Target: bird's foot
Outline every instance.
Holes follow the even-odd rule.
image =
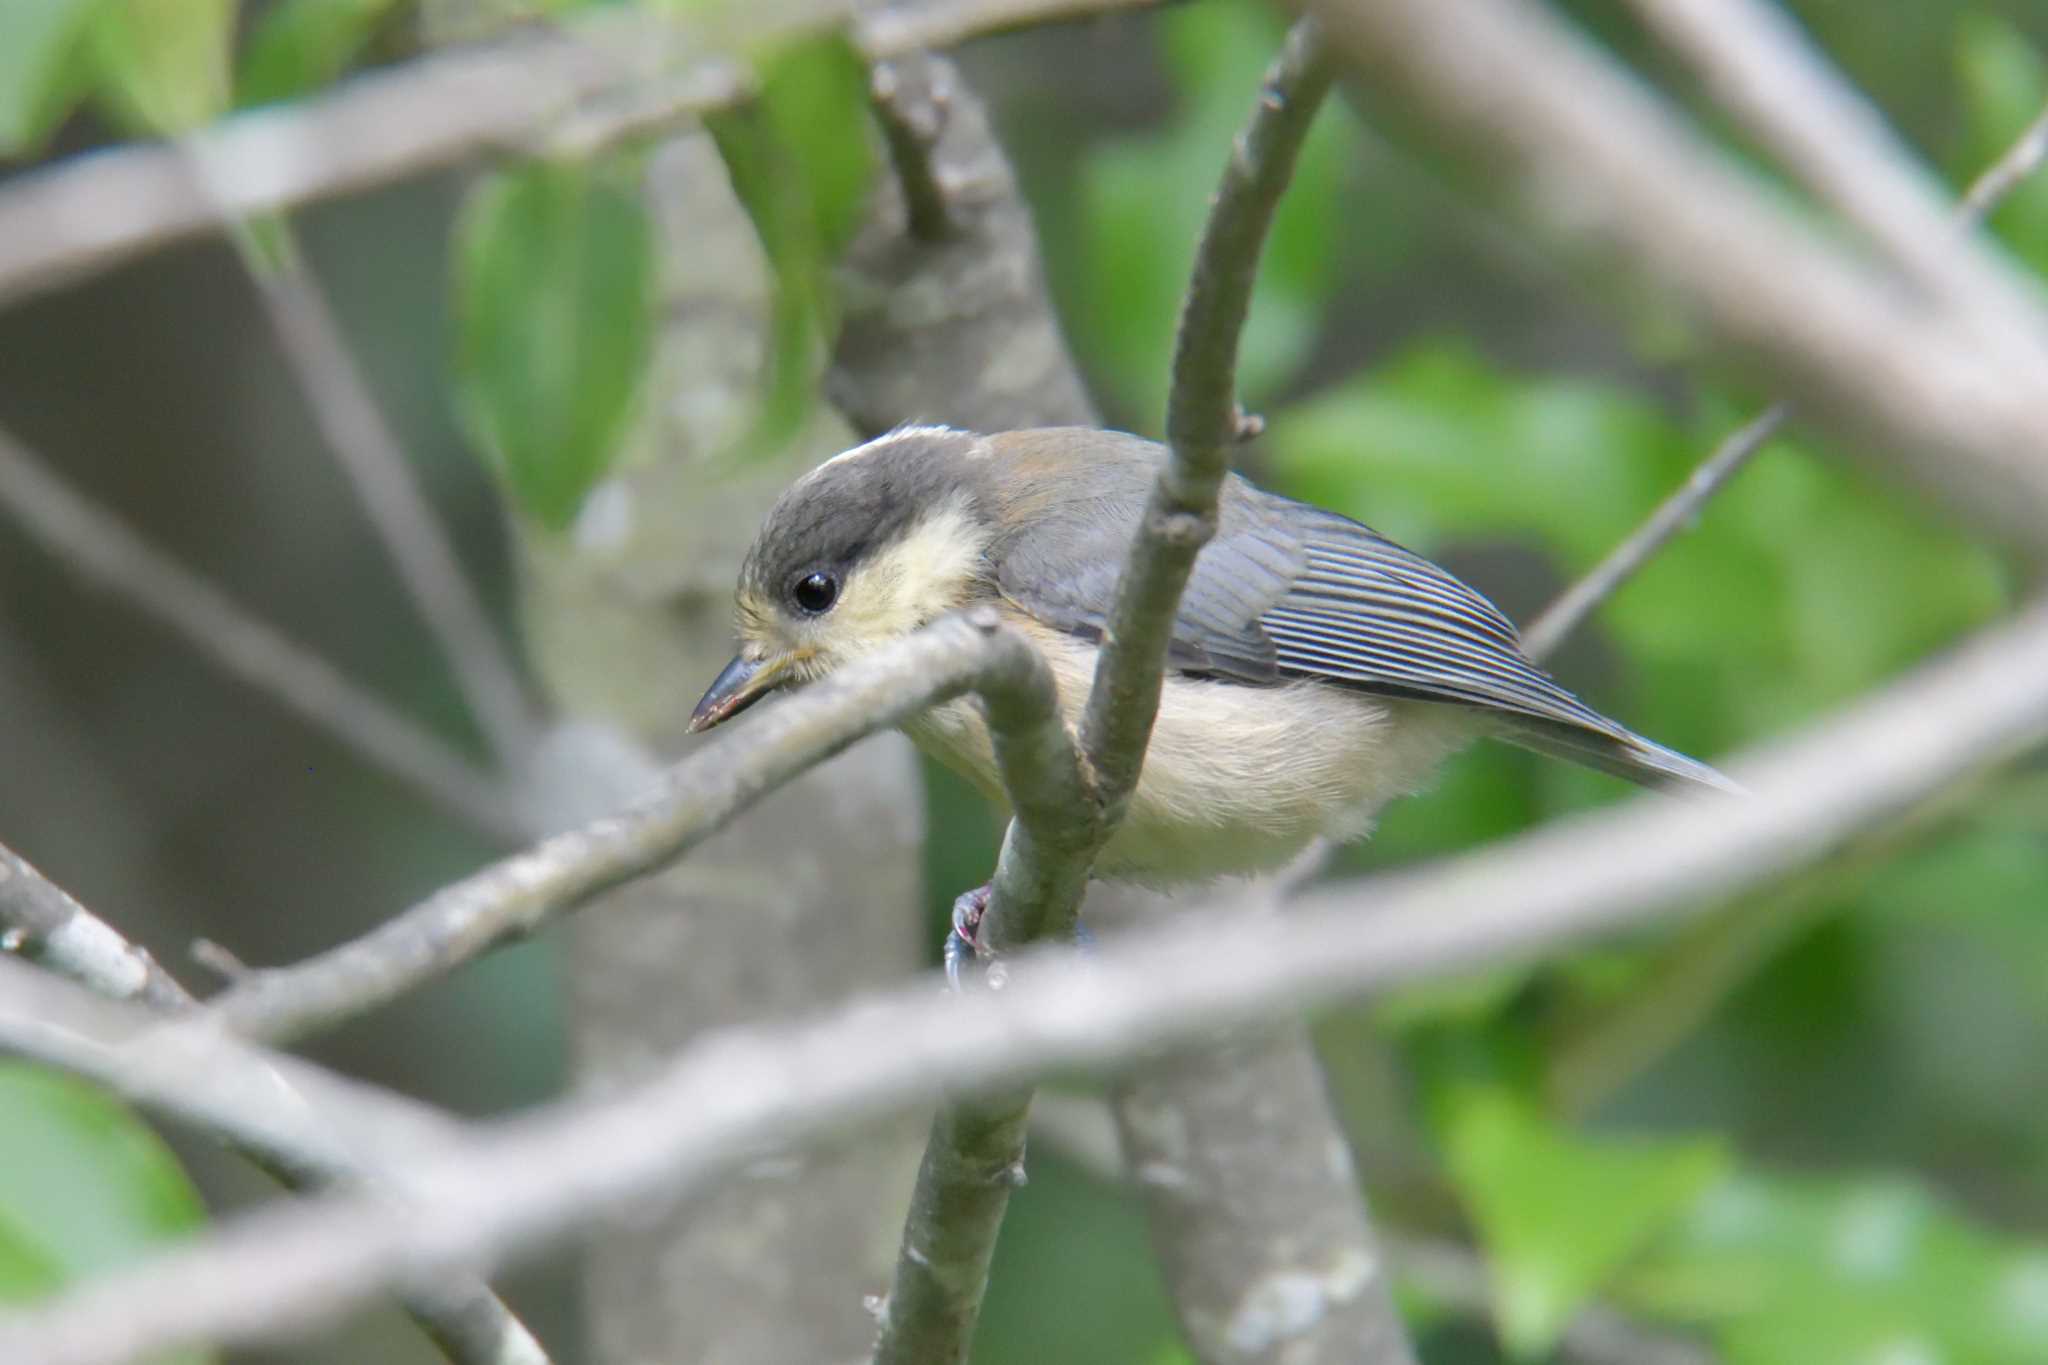
[[[956,991],[962,988],[962,972],[969,957],[987,957],[991,951],[981,942],[980,929],[992,895],[992,885],[984,884],[957,897],[952,908],[952,927],[943,945],[943,961],[949,986]]]

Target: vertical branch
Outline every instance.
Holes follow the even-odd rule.
[[[1139,771],[1162,684],[1164,654],[1180,592],[1213,523],[1230,447],[1250,433],[1235,401],[1235,356],[1264,238],[1304,137],[1333,76],[1312,23],[1297,24],[1261,92],[1255,116],[1237,141],[1203,240],[1181,327],[1169,428],[1175,443],[1136,540],[1084,723],[1084,741],[1095,778],[1093,828],[1046,847],[1024,810],[1007,836],[981,933],[998,948],[1069,933],[1093,854],[1110,835]],[[1204,1201],[1180,1224],[1218,1257],[1167,1259],[1170,1288],[1205,1362],[1280,1357],[1231,1351],[1228,1332],[1197,1331],[1193,1324],[1231,1316],[1213,1311],[1221,1296],[1237,1301],[1249,1259],[1219,1249],[1254,1244],[1273,1253],[1252,1277],[1268,1292],[1308,1262],[1322,1259],[1329,1309],[1313,1324],[1260,1319],[1258,1289],[1242,1322],[1262,1339],[1261,1352],[1337,1352],[1312,1358],[1405,1362],[1408,1350],[1363,1222],[1363,1211],[1342,1142],[1305,1037],[1297,1032],[1257,1046],[1256,1053],[1190,1051],[1139,1082],[1160,1104],[1197,1123],[1201,1160],[1236,1166],[1270,1150],[1289,1168],[1300,1151],[1316,1154],[1287,1201],[1269,1210],[1238,1202]],[[945,1106],[934,1120],[875,1356],[877,1365],[964,1361],[969,1351],[997,1235],[1012,1189],[1021,1181],[1030,1092],[1015,1090]],[[985,377],[913,372],[876,387],[899,402],[863,422],[877,429],[909,415],[942,416],[984,429],[1091,420],[1060,350],[1059,386],[1016,421],[1012,400]],[[928,245],[923,254],[940,271],[974,247],[998,259],[1030,246],[1028,228],[999,240],[975,239],[987,212],[959,223],[948,245]],[[907,227],[936,218],[917,201],[940,178],[914,144],[897,146]],[[1033,355],[1001,326],[1012,315],[996,308],[978,330],[978,344],[947,349],[988,373],[1001,347]],[[1331,1234],[1306,1245],[1278,1225],[1313,1205]],[[1216,1102],[1257,1108],[1269,1121],[1254,1134],[1220,1119]],[[921,126],[915,110],[891,118],[898,133]],[[1040,306],[1019,311],[1027,327],[1042,326]],[[874,408],[875,392],[853,388],[853,396]],[[858,354],[881,350],[870,334]],[[1159,1240],[1172,1237],[1159,1210]],[[948,118],[962,117],[957,95]]]
[[[1084,750],[1096,772],[1107,804],[1114,810],[1134,787],[1155,716],[1176,608],[1198,552],[1213,533],[1230,449],[1249,434],[1236,394],[1237,349],[1259,264],[1260,250],[1308,129],[1332,80],[1333,68],[1314,19],[1296,23],[1262,89],[1253,118],[1236,139],[1200,243],[1176,341],[1167,423],[1170,454],[1152,491],[1111,617],[1082,727]]]

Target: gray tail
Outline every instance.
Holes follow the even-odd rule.
[[[1518,716],[1499,734],[1501,739],[1542,754],[1590,767],[1645,787],[1670,791],[1710,790],[1726,795],[1747,796],[1747,789],[1710,766],[1618,727],[1613,735],[1563,723]]]

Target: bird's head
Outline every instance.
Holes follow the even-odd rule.
[[[691,731],[708,730],[775,690],[819,679],[852,660],[894,641],[987,591],[984,557],[991,536],[982,489],[984,437],[945,428],[910,426],[825,461],[785,492],[770,511],[743,562],[736,597],[738,652],[698,702],[689,722]]]

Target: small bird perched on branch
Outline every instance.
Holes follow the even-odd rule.
[[[1163,886],[1279,868],[1317,837],[1358,838],[1388,800],[1415,791],[1450,752],[1489,735],[1650,786],[1740,791],[1714,769],[1642,737],[1585,705],[1522,654],[1513,625],[1486,599],[1446,571],[1347,517],[1268,492],[1232,474],[1223,487],[1217,533],[1198,557],[1178,609],[1155,728],[1125,819],[1098,858],[1096,875]],[[954,610],[986,602],[1036,645],[1051,666],[1070,723],[1086,703],[1105,621],[1165,448],[1134,436],[1079,427],[987,434],[913,425],[831,458],[787,490],[769,513],[742,566],[737,596],[739,652],[697,703],[689,728],[709,729],[774,690],[813,680]],[[904,726],[913,740],[1002,805],[1006,801],[979,701],[966,697],[929,710]]]

